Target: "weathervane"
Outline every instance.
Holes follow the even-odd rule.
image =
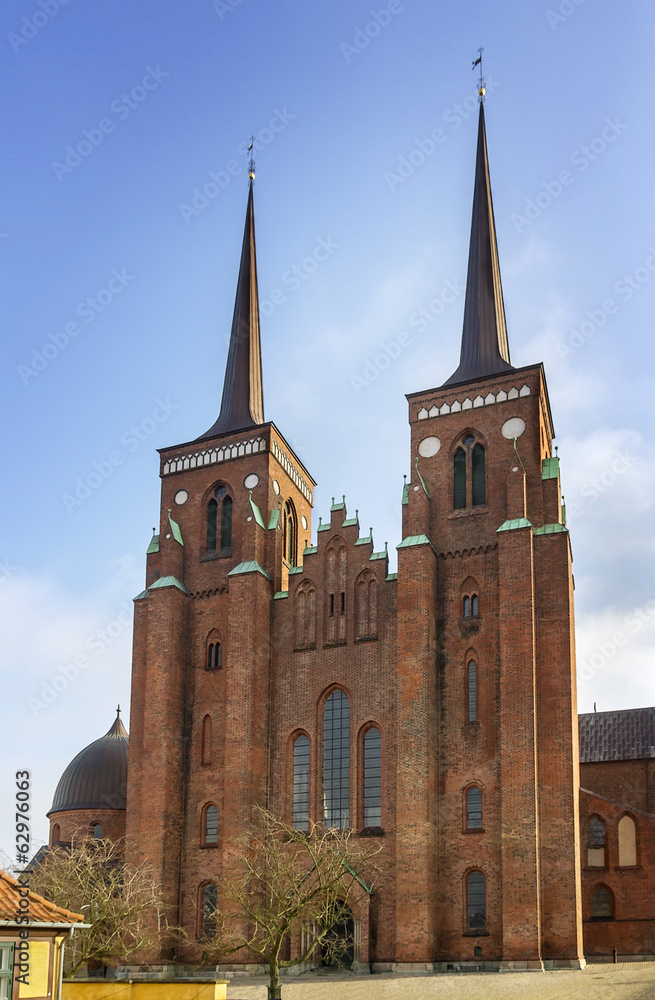
[[[479,65],[480,67],[478,83],[478,93],[480,104],[484,101],[485,94],[486,92],[485,83],[482,70],[482,55],[484,50],[481,46],[478,50],[478,57],[472,62],[472,69],[475,69]]]
[[[251,181],[255,179],[255,174],[254,147],[255,138],[254,134],[251,135],[249,145],[247,150],[250,154],[249,163],[249,178]]]

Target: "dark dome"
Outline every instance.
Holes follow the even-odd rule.
[[[120,708],[116,720],[108,732],[78,753],[65,770],[57,786],[48,816],[56,812],[79,809],[126,809],[128,746],[128,735],[120,719]]]

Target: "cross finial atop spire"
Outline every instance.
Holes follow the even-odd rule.
[[[249,180],[252,182],[255,178],[255,172],[254,149],[255,138],[254,134],[250,136],[248,151],[250,153],[249,164]]]
[[[484,78],[482,68],[482,58],[484,49],[481,46],[478,50],[478,57],[473,62],[472,67],[474,70],[476,66],[480,65],[478,84],[478,92],[479,102],[483,103],[486,91]]]

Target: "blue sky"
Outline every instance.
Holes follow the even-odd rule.
[[[474,55],[484,45],[489,152],[512,362],[546,364],[575,560],[581,711],[654,704],[655,588],[652,575],[654,470],[652,434],[655,231],[653,200],[652,44],[655,9],[645,1],[575,0],[440,4],[424,0],[302,2],[247,0],[142,3],[12,0],[2,8],[4,188],[0,218],[2,277],[3,530],[0,536],[0,646],[5,676],[1,844],[11,850],[13,771],[28,766],[33,772],[35,839],[47,837],[45,815],[59,774],[77,751],[110,728],[116,703],[129,707],[131,598],[143,587],[145,549],[158,514],[158,448],[194,438],[211,426],[218,412],[247,193],[245,139],[257,136],[256,214],[266,409],[317,481],[315,521],[341,493],[380,546],[400,542],[400,494],[409,459],[405,393],[441,383],[457,366],[463,306],[460,290],[422,334],[408,324],[413,313],[465,279],[476,133]],[[69,673],[47,707],[34,708],[49,685]]]

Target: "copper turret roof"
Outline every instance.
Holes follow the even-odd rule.
[[[67,766],[56,788],[49,815],[67,810],[92,809],[126,809],[126,795],[128,746],[128,734],[120,719],[120,707],[114,723],[106,734],[83,749]]]
[[[245,226],[233,318],[220,413],[218,418],[211,428],[196,440],[203,440],[234,431],[254,427],[264,423],[263,388],[260,335],[254,218],[253,187],[252,177],[250,181]]]
[[[513,370],[510,359],[493,209],[487,150],[484,105],[481,100],[480,107],[473,205],[460,365],[445,385],[471,381],[481,377]]]

